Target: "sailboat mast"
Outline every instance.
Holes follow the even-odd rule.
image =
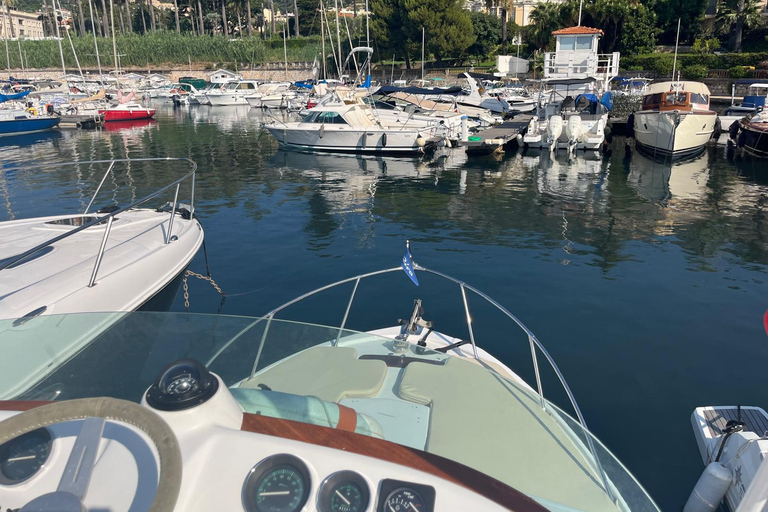
[[[426,28],[422,27],[422,56],[421,77],[422,81],[424,80],[425,60],[425,29]]]
[[[116,76],[115,76],[118,93],[120,92],[119,73],[119,69],[118,56],[116,46],[116,41],[114,19],[114,15],[113,0],[110,0],[110,15],[111,21],[110,21],[112,33],[113,51],[114,55],[115,67]]]
[[[58,18],[55,1],[52,2],[53,12],[53,18],[60,55],[62,68],[64,75],[63,79],[65,88],[67,92],[67,95],[69,95],[69,89],[66,75],[67,75],[64,58],[59,26]]]
[[[341,80],[341,76],[343,72],[342,66],[343,60],[342,55],[342,51],[340,35],[339,8],[338,0],[335,0],[336,20],[336,26],[337,40],[338,52],[339,74],[339,80]]]
[[[92,0],[89,0],[89,8],[92,26],[92,30],[96,55],[98,71],[99,71],[99,79],[101,82],[102,76],[102,70],[100,62],[99,50],[97,42],[96,29],[93,15]]]
[[[285,70],[286,74],[285,79],[287,82],[288,78],[288,71],[287,50],[286,37],[286,33],[288,30],[287,16],[286,19],[286,23],[284,27],[283,33],[284,47],[284,54]]]
[[[365,4],[366,16],[366,46],[370,48],[371,46],[370,41],[369,18],[369,9],[368,0],[366,0]],[[371,55],[369,55],[368,64],[368,70],[367,74],[370,75],[371,73]]]
[[[24,62],[20,43],[20,39],[17,39],[19,53],[20,62],[22,74],[23,77],[25,75]]]
[[[85,81],[83,74],[75,48],[69,32],[69,30],[66,31],[70,45],[74,56],[79,73],[84,82]],[[59,8],[61,12],[62,10],[61,1],[59,0]],[[55,3],[56,0],[51,0]]]
[[[680,31],[681,23],[681,18],[679,18],[678,23],[675,50],[673,65],[672,80],[674,81],[675,79],[676,65],[678,49]]]
[[[11,75],[10,60],[8,43],[9,33],[9,29],[7,25],[6,15],[5,8],[6,7],[5,0],[3,0],[2,5],[2,9],[0,10],[0,14],[2,14],[3,24],[3,32],[5,43],[6,54],[7,62],[7,67],[9,78],[10,79]]]
[[[324,7],[323,2],[324,1],[320,0],[321,22],[321,44],[322,50],[323,72],[323,78],[326,79],[327,77],[327,69],[325,45],[324,17]]]

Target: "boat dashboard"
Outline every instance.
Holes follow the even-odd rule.
[[[418,512],[484,510],[544,511],[543,507],[525,495],[500,482],[462,464],[417,449],[354,433],[345,427],[346,419],[341,419],[336,429],[244,412],[223,382],[213,374],[217,382],[212,395],[194,406],[177,410],[163,410],[163,404],[155,404],[149,391],[140,405],[113,399],[85,399],[90,401],[109,400],[125,404],[132,412],[121,417],[106,413],[94,448],[91,471],[86,475],[82,503],[88,510],[146,512],[167,488],[167,479],[178,479],[177,500],[161,510],[271,512]],[[33,418],[35,428],[0,445],[0,510],[24,510],[34,501],[68,488],[73,458],[80,457],[77,467],[88,466],[82,439],[95,418],[74,412],[63,421],[49,422]],[[3,439],[3,420],[46,410],[46,402],[0,401],[0,443]],[[177,439],[180,461],[178,469],[163,456],[167,436]],[[171,433],[165,436],[141,425],[141,418],[148,410]],[[61,407],[79,400],[51,403]],[[76,473],[75,483],[83,477]]]

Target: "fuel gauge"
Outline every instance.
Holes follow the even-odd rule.
[[[368,508],[370,496],[368,485],[364,479],[357,473],[350,471],[341,471],[331,475],[325,480],[321,486],[318,499],[318,508],[320,512],[363,512]]]

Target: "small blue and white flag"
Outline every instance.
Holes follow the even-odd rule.
[[[406,252],[402,260],[401,265],[404,271],[413,282],[417,286],[419,286],[419,282],[416,276],[410,251],[410,245],[409,241],[406,241]]]

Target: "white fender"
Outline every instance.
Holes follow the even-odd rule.
[[[695,486],[687,502],[684,507],[683,512],[713,512],[719,508],[721,502],[732,483],[733,475],[731,470],[719,462],[711,462],[705,469]]]

